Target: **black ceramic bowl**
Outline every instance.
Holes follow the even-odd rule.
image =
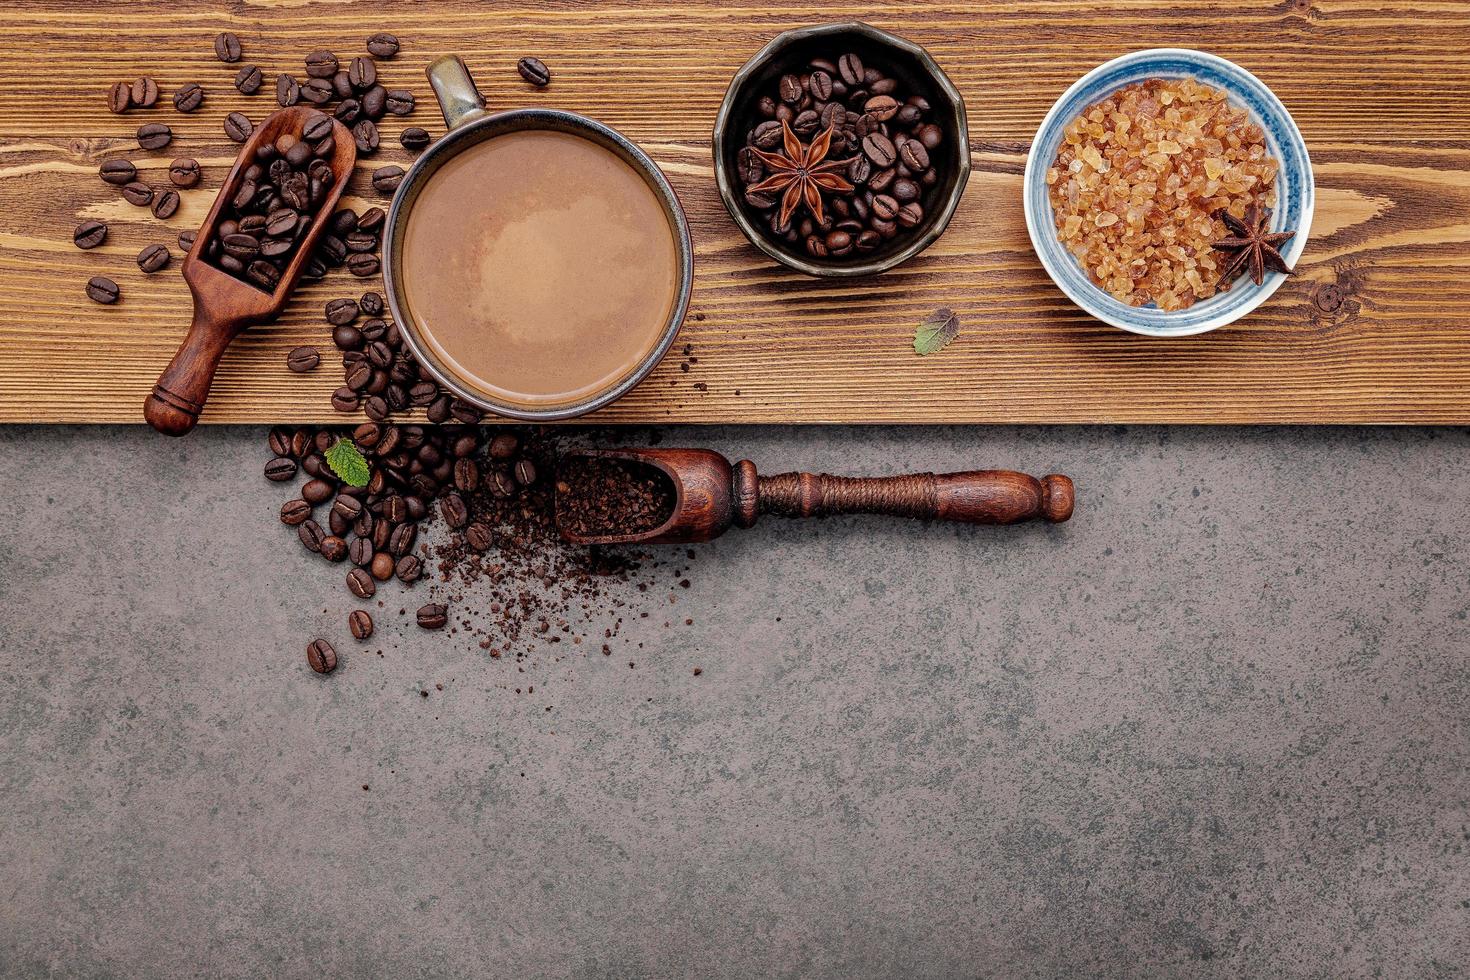
[[[861,22],[839,22],[783,32],[761,49],[732,79],[716,120],[713,136],[714,165],[717,183],[727,211],[751,243],[779,262],[810,275],[824,277],[854,277],[878,274],[919,254],[941,236],[957,208],[970,173],[967,119],[963,98],[933,58],[921,46]],[[781,74],[803,71],[813,57],[835,58],[846,52],[856,53],[866,65],[876,67],[897,80],[905,93],[922,95],[933,105],[932,120],[945,131],[945,142],[930,153],[941,179],[921,197],[926,213],[920,224],[868,253],[837,258],[813,259],[800,245],[784,241],[770,232],[768,224],[744,202],[744,190],[738,178],[737,157],[746,142],[746,134],[763,119],[755,106],[761,95],[773,93]]]

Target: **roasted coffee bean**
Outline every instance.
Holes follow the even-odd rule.
[[[930,165],[930,157],[922,142],[916,139],[905,140],[900,150],[900,160],[914,172],[927,170]]]
[[[519,447],[518,437],[511,433],[499,433],[492,438],[489,448],[489,453],[492,459],[501,460],[507,460],[514,457]]]
[[[832,77],[827,71],[815,70],[810,75],[808,86],[812,98],[820,102],[828,101],[832,96]]]
[[[104,162],[99,168],[99,175],[104,182],[119,186],[126,185],[134,180],[137,173],[136,168],[130,161],[123,159],[112,159]]]
[[[136,135],[138,144],[142,149],[150,150],[159,149],[170,144],[172,137],[172,131],[167,125],[160,123],[149,123],[138,128]]]
[[[226,117],[224,123],[224,132],[229,139],[237,143],[245,143],[252,134],[254,127],[248,117],[239,112],[231,112]]]
[[[794,105],[802,98],[804,91],[798,75],[787,73],[779,79],[777,91],[782,102]]]
[[[134,81],[131,86],[131,101],[133,106],[146,108],[150,108],[156,103],[159,96],[159,88],[157,82],[153,78],[145,76]]]
[[[263,472],[267,479],[276,482],[282,482],[287,481],[295,477],[298,467],[294,460],[286,456],[278,456],[268,461]]]
[[[333,338],[334,344],[344,351],[358,350],[363,346],[364,338],[362,331],[353,326],[344,324],[336,327],[333,332]]]
[[[446,394],[437,399],[428,406],[425,411],[426,419],[433,424],[444,424],[451,416],[452,398]]]
[[[355,538],[349,547],[348,557],[356,566],[365,567],[370,564],[375,552],[371,537],[372,529],[371,526],[367,535],[361,535]]]
[[[349,590],[360,599],[369,599],[376,593],[376,584],[371,574],[363,568],[355,567],[347,573],[346,579]]]
[[[316,348],[309,346],[300,346],[291,350],[287,356],[287,363],[288,369],[295,373],[305,373],[315,369],[320,363],[320,355]]]
[[[128,82],[117,82],[109,90],[108,100],[109,110],[116,114],[124,113],[132,106],[131,87]]]
[[[551,80],[551,73],[545,64],[537,58],[531,57],[521,57],[517,63],[517,71],[526,82],[537,87],[543,87],[549,84]]]
[[[416,619],[419,626],[425,629],[432,630],[442,629],[447,623],[447,606],[439,603],[430,603],[418,608],[416,615]]]
[[[306,649],[308,663],[312,670],[320,674],[328,674],[336,668],[338,661],[336,653],[332,646],[325,640],[317,639],[310,642]]]
[[[853,53],[848,53],[841,56],[838,61],[838,71],[843,82],[850,87],[857,86],[863,84],[865,76],[865,68],[859,56]]]
[[[458,493],[450,492],[444,496],[441,502],[441,511],[448,525],[454,529],[463,528],[469,521],[469,510],[462,497]]]
[[[363,504],[358,498],[346,493],[340,493],[334,501],[332,510],[334,514],[338,514],[347,522],[355,522],[363,512]]]
[[[893,181],[890,191],[893,197],[901,203],[916,201],[920,195],[920,190],[917,184],[907,178],[898,178]]]
[[[113,280],[102,276],[96,276],[89,279],[85,291],[89,299],[101,304],[111,304],[116,302],[120,296],[120,289]]]
[[[169,188],[157,195],[152,205],[152,214],[161,220],[166,220],[175,213],[180,205],[181,200],[180,196],[176,190]]]
[[[280,513],[280,518],[283,523],[294,526],[300,524],[310,518],[312,511],[312,505],[304,499],[292,499],[283,504]]]
[[[300,84],[294,76],[283,72],[278,77],[276,83],[276,96],[278,104],[283,107],[295,106],[300,100]]]
[[[266,235],[272,238],[285,239],[282,243],[288,251],[294,243],[290,240],[300,225],[301,214],[289,207],[280,207],[266,214],[266,221],[263,229]]]
[[[256,237],[246,233],[236,232],[231,234],[223,235],[220,239],[221,246],[226,253],[244,261],[252,259],[259,253],[260,243]]]
[[[376,252],[379,242],[377,236],[367,232],[355,230],[346,235],[343,242],[349,252]]]
[[[404,555],[395,564],[395,573],[401,582],[411,584],[419,579],[422,574],[422,560],[415,555]]]
[[[429,144],[431,137],[427,130],[420,127],[408,127],[401,132],[399,137],[401,145],[406,149],[413,150],[421,149]]]
[[[377,84],[362,92],[360,100],[362,115],[375,122],[383,117],[386,109],[387,90],[381,85]]]
[[[181,251],[187,254],[191,253],[197,238],[197,231],[192,229],[183,231],[179,234],[177,242]]]
[[[332,118],[323,113],[313,115],[305,124],[302,131],[302,139],[314,144],[331,135],[333,131]]]
[[[405,172],[402,167],[395,165],[389,165],[376,169],[372,176],[372,182],[375,189],[381,193],[392,194],[402,182]]]
[[[356,252],[348,256],[346,264],[348,270],[352,275],[362,278],[374,276],[378,274],[380,267],[378,256],[364,252]]]
[[[352,87],[360,91],[367,89],[377,83],[377,74],[376,65],[371,57],[357,56],[351,60],[348,70],[348,78]]]
[[[371,207],[358,218],[356,226],[358,230],[374,233],[383,226],[386,218],[386,213],[383,209],[376,207]]]
[[[917,138],[926,149],[932,151],[943,143],[943,131],[938,125],[928,124],[918,128],[915,134]]]
[[[899,108],[899,102],[890,95],[876,95],[867,100],[863,108],[865,112],[880,122],[886,122],[894,118]]]
[[[370,154],[378,150],[380,139],[379,132],[375,123],[370,119],[361,119],[352,128],[355,143],[359,152],[365,154]]]
[[[326,500],[331,499],[335,492],[332,484],[325,479],[313,479],[304,485],[301,492],[303,499],[314,505],[325,502]]]
[[[311,451],[314,444],[314,432],[310,429],[302,427],[294,431],[292,435],[292,446],[291,455],[300,458],[304,457]]]
[[[477,425],[483,420],[484,412],[477,407],[459,399],[455,399],[450,407],[451,415],[459,421],[468,425]]]
[[[328,536],[315,520],[307,520],[300,524],[297,529],[298,537],[304,547],[314,553],[319,553],[322,541]]]
[[[351,324],[358,318],[360,311],[358,302],[350,298],[331,299],[325,306],[325,317],[328,323],[338,326]]]
[[[912,201],[903,205],[898,214],[897,220],[900,225],[907,228],[912,228],[917,226],[922,222],[924,214],[922,206],[916,201]]]
[[[310,53],[305,60],[305,67],[307,75],[313,78],[327,79],[337,72],[339,67],[338,59],[332,52],[321,50]]]
[[[89,220],[78,225],[74,231],[74,244],[80,249],[92,249],[102,244],[107,238],[109,229],[106,223],[94,220]]]
[[[366,40],[366,48],[374,57],[387,59],[397,55],[400,46],[399,39],[393,34],[386,32],[376,32]]]
[[[260,68],[254,65],[248,65],[243,67],[238,71],[233,84],[239,92],[246,95],[252,95],[257,93],[263,84],[263,74]]]
[[[273,455],[289,457],[293,455],[292,448],[291,431],[282,426],[272,427],[268,434],[268,448]]]
[[[513,477],[504,470],[496,469],[490,473],[487,479],[489,488],[496,497],[506,498],[513,496],[516,491],[516,485]]]
[[[247,268],[247,277],[256,284],[265,289],[273,291],[279,284],[281,276],[281,270],[269,261],[264,259],[257,259],[249,264]]]
[[[386,93],[383,106],[386,113],[395,116],[405,116],[411,114],[414,110],[416,105],[415,96],[408,90],[393,90]]]
[[[178,89],[173,96],[173,105],[176,110],[183,113],[191,113],[201,106],[204,99],[204,90],[197,83],[187,83]]]
[[[373,578],[379,581],[386,581],[393,576],[395,563],[394,557],[385,552],[377,552],[373,557],[368,569]]]
[[[231,32],[226,31],[217,35],[214,41],[214,49],[218,60],[227,63],[238,62],[242,55],[242,47],[238,36]]]
[[[407,393],[410,404],[416,407],[426,407],[433,402],[438,395],[438,386],[432,382],[425,381],[415,383],[409,388]]]
[[[176,186],[182,188],[189,188],[198,184],[202,175],[199,163],[191,158],[177,158],[171,164],[169,170],[169,179]]]
[[[344,124],[349,126],[355,123],[361,115],[361,105],[359,101],[353,98],[347,98],[340,102],[333,112],[333,117]]]
[[[374,624],[371,615],[367,612],[362,610],[354,610],[349,614],[348,619],[349,630],[355,639],[365,640],[373,636]]]
[[[169,264],[171,256],[166,246],[154,243],[146,246],[138,253],[137,264],[142,271],[150,274],[160,271]]]
[[[523,486],[530,486],[536,481],[537,475],[536,467],[531,460],[523,458],[516,463],[513,469],[514,479]]]
[[[345,557],[347,552],[347,545],[344,539],[336,533],[323,538],[320,547],[320,554],[329,561],[335,563],[342,561]]]
[[[465,530],[466,543],[474,550],[478,552],[488,551],[494,541],[490,528],[481,522],[476,522],[469,525]]]
[[[313,77],[303,82],[300,87],[300,97],[302,101],[319,106],[329,102],[334,98],[335,93],[330,79]]]
[[[386,420],[391,413],[388,405],[385,399],[378,395],[371,395],[363,404],[364,413],[370,420],[381,422]]]
[[[862,145],[863,152],[874,165],[880,168],[892,167],[896,159],[896,151],[892,142],[880,132],[872,132],[863,138]]]

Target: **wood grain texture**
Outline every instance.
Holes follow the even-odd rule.
[[[178,262],[151,278],[136,271],[136,251],[199,224],[234,155],[220,123],[235,108],[259,121],[274,105],[269,84],[256,97],[239,96],[210,46],[216,31],[232,28],[270,79],[321,46],[350,56],[375,29],[399,33],[404,53],[382,67],[388,83],[414,90],[422,108],[385,126],[384,152],[361,161],[345,202],[357,208],[380,202],[367,179],[373,167],[410,158],[395,142],[401,124],[443,131],[421,71],[436,54],[463,54],[493,108],[542,105],[587,113],[637,139],[668,174],[692,218],[697,280],[690,317],[673,353],[638,390],[593,418],[610,422],[1470,422],[1470,112],[1470,6],[1460,0],[1386,5],[1358,0],[1159,4],[1150,0],[832,5],[685,3],[344,3],[209,4],[9,2],[0,78],[0,421],[131,422],[191,320]],[[1027,143],[1053,99],[1085,70],[1124,51],[1159,45],[1197,46],[1235,60],[1265,79],[1291,110],[1310,145],[1318,187],[1317,214],[1299,275],[1245,321],[1207,336],[1165,342],[1134,337],[1086,318],[1050,283],[1029,247],[1019,199]],[[878,279],[855,283],[817,282],[776,267],[741,238],[718,201],[709,156],[709,130],[729,76],[760,45],[786,27],[856,16],[925,44],[947,69],[969,103],[974,175],[952,228],[925,256]],[[300,343],[331,347],[321,308],[329,298],[362,292],[363,282],[340,273],[298,291],[280,322],[246,331],[224,357],[205,422],[337,421],[328,394],[341,381],[333,357],[311,376],[289,374],[284,353]],[[125,154],[158,184],[174,155],[197,156],[207,177],[162,224],[96,179],[100,160]],[[914,325],[938,305],[954,306],[966,322],[959,339],[942,353],[919,359],[910,349]],[[158,108],[112,117],[104,107],[108,84],[148,73],[166,92]],[[174,127],[175,144],[153,154],[136,150],[133,129],[156,118]],[[520,54],[541,56],[556,75],[550,89],[533,92],[513,71]],[[88,253],[71,245],[73,226],[95,216],[113,225],[107,245]],[[89,303],[81,287],[95,273],[117,279],[124,297],[114,308]],[[166,95],[189,80],[207,88],[205,107],[190,116],[173,112]]]

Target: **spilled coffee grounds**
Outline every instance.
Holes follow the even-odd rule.
[[[558,524],[565,532],[584,537],[640,534],[657,528],[672,515],[676,500],[674,488],[668,476],[656,467],[624,459],[570,453],[562,463],[556,481],[556,511]]]

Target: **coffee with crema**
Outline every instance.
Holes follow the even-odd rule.
[[[402,242],[401,294],[424,342],[450,373],[493,400],[539,409],[574,403],[608,390],[631,374],[660,341],[678,296],[680,261],[673,230],[658,197],[640,173],[613,151],[581,136],[546,130],[522,130],[491,138],[453,156],[428,180],[409,213]]]

